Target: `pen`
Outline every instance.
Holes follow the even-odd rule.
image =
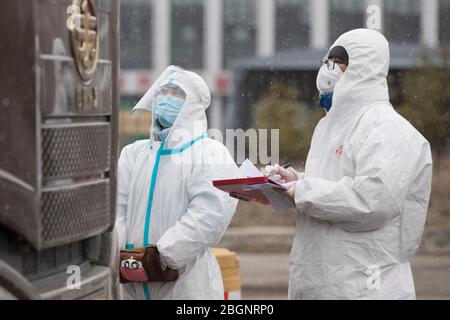
[[[281,166],[285,169],[286,169],[290,167],[291,165],[291,163],[287,163]]]

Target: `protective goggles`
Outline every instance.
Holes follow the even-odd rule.
[[[330,70],[334,70],[336,63],[348,65],[349,59],[347,51],[341,46],[335,46],[329,51],[328,55],[324,57],[321,61],[322,64],[326,64],[329,71]]]

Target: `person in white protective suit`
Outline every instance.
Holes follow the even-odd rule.
[[[317,78],[318,89],[322,92],[328,68],[341,68],[333,92],[331,107],[315,128],[305,167],[304,173],[283,169],[278,165],[268,169],[288,183],[289,191],[295,202],[297,212],[296,233],[290,257],[289,299],[415,299],[415,289],[409,262],[419,245],[425,222],[431,188],[432,162],[429,143],[412,125],[395,111],[389,101],[386,77],[389,69],[389,46],[384,36],[376,31],[365,29],[355,29],[341,35],[332,46],[329,53],[336,47],[343,47],[348,55],[348,65],[328,56],[327,66],[322,66]]]
[[[132,110],[132,115],[140,111],[153,111],[153,115],[150,139],[138,141],[123,148],[118,165],[117,229],[120,249],[130,249],[154,246],[158,249],[162,269],[167,267],[178,271],[178,280],[168,282],[132,282],[121,285],[122,299],[223,299],[224,293],[220,268],[210,248],[219,242],[235,211],[237,200],[212,186],[212,180],[229,178],[237,176],[237,167],[224,145],[206,136],[207,122],[205,111],[211,102],[209,89],[201,77],[194,73],[175,66],[169,66]],[[176,94],[168,98],[172,91]]]

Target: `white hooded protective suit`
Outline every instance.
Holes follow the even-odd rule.
[[[236,200],[212,186],[212,180],[236,177],[237,167],[227,150],[222,144],[206,137],[207,122],[205,111],[210,103],[210,93],[203,79],[196,74],[171,65],[166,70],[138,103],[131,113],[143,110],[151,110],[159,87],[169,83],[179,86],[186,94],[186,100],[164,144],[153,137],[157,125],[153,116],[151,139],[138,141],[123,148],[120,156],[118,170],[118,195],[116,228],[118,232],[120,248],[133,248],[156,245],[164,262],[170,267],[179,271],[179,278],[176,282],[156,283],[129,283],[121,285],[123,299],[223,299],[224,291],[220,268],[210,248],[219,242],[233,215],[237,204]]]
[[[386,77],[389,69],[389,49],[387,40],[378,32],[365,29],[356,29],[341,35],[332,46],[341,45],[347,50],[349,57],[348,68],[336,85],[331,109],[316,127],[305,167],[304,178],[295,183],[295,202],[298,209],[295,238],[290,258],[289,299],[415,299],[415,290],[409,261],[418,248],[425,222],[431,186],[432,162],[429,143],[414,127],[394,110],[389,101]]]

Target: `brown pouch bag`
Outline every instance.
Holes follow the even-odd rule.
[[[150,246],[143,248],[138,248],[127,250],[120,250],[120,266],[119,264],[120,283],[137,282],[165,282],[178,280],[178,271],[167,267],[165,270],[162,269],[160,256],[156,246]]]

